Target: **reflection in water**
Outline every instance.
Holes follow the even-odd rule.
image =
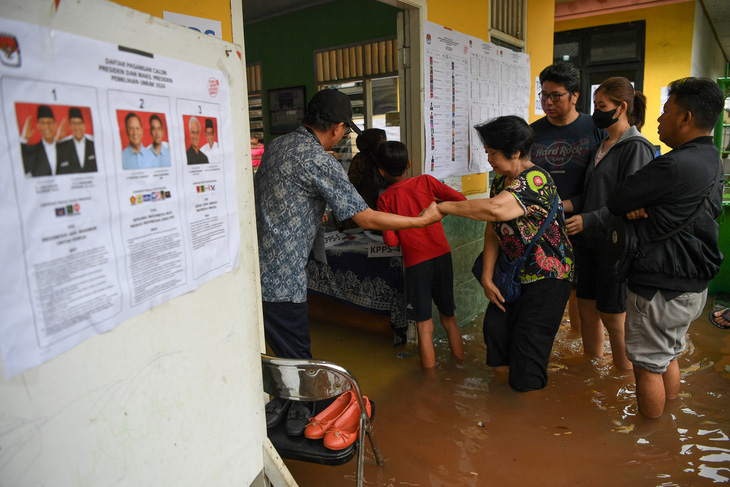
[[[730,482],[730,332],[715,328],[706,319],[709,308],[690,328],[687,351],[680,359],[682,386],[680,398],[667,404],[664,416],[652,421],[637,415],[633,374],[614,369],[609,356],[591,359],[583,356],[581,342],[566,323],[561,327],[552,353],[548,386],[540,391],[520,394],[512,391],[507,382],[507,374],[485,366],[486,350],[481,337],[481,316],[463,329],[466,357],[462,364],[452,363],[446,338],[436,342],[437,368],[429,373],[421,370],[416,346],[393,348],[388,336],[325,323],[311,323],[314,357],[339,363],[356,375],[365,394],[373,399],[378,407],[373,426],[386,464],[377,466],[368,446],[366,450],[365,485],[401,487],[518,486],[563,486],[567,485],[696,486]],[[334,487],[354,485],[355,460],[343,466],[333,467],[286,461],[294,477],[301,487]]]

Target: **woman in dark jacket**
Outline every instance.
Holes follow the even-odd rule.
[[[567,222],[568,234],[581,240],[581,252],[577,254],[577,293],[584,353],[601,358],[604,348],[604,325],[608,332],[614,364],[618,369],[631,369],[632,365],[626,356],[624,340],[626,285],[609,279],[611,263],[605,258],[605,247],[609,237],[607,230],[614,218],[605,206],[608,195],[619,183],[651,161],[654,155],[654,147],[639,131],[644,122],[646,100],[643,94],[636,92],[628,79],[621,77],[612,77],[603,82],[597,89],[594,95],[595,110],[593,116],[595,126],[607,130],[608,136],[600,144],[587,169],[583,195],[564,202],[566,212],[575,213]]]

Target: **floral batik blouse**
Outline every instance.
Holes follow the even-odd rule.
[[[509,221],[490,223],[498,237],[502,251],[510,261],[521,257],[549,214],[555,201],[557,189],[549,173],[538,166],[533,166],[520,174],[508,187],[504,187],[506,177],[497,174],[492,184],[490,196],[493,197],[504,191],[510,192],[525,211],[525,215]],[[574,270],[574,255],[572,246],[568,238],[562,201],[554,219],[533,248],[532,255],[527,258],[519,277],[523,284],[534,282],[541,279],[552,278],[572,281]]]

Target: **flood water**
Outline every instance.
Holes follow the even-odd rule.
[[[508,387],[506,374],[487,367],[481,329],[482,315],[463,328],[466,356],[462,365],[452,362],[445,338],[436,343],[437,367],[431,374],[421,370],[416,345],[393,348],[390,336],[319,321],[310,322],[314,357],[339,363],[356,375],[364,393],[376,403],[375,436],[386,463],[377,466],[368,442],[366,450],[365,484],[379,486],[531,486],[698,486],[730,483],[730,332],[713,327],[706,318],[714,300],[710,297],[705,312],[690,328],[687,351],[679,358],[683,380],[679,399],[669,402],[662,418],[652,421],[637,414],[633,373],[614,370],[609,356],[593,360],[583,356],[580,338],[571,331],[566,317],[554,344],[547,387],[539,392],[515,393]],[[301,487],[355,486],[356,459],[342,466],[332,467],[286,460],[286,464]]]

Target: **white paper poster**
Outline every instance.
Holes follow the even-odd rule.
[[[502,115],[516,115],[528,120],[530,90],[531,86],[529,56],[506,49],[429,22],[424,22],[424,33],[426,144],[426,157],[425,172],[439,178],[486,172],[491,170],[479,137],[473,127],[477,124]]]
[[[4,54],[0,58],[0,87],[3,129],[0,135],[0,152],[5,169],[0,177],[3,238],[0,242],[6,274],[0,294],[4,314],[0,329],[0,348],[5,374],[9,377],[52,358],[96,334],[113,329],[117,324],[182,294],[237,267],[239,239],[229,96],[226,73],[213,69],[25,23],[0,18]]]

